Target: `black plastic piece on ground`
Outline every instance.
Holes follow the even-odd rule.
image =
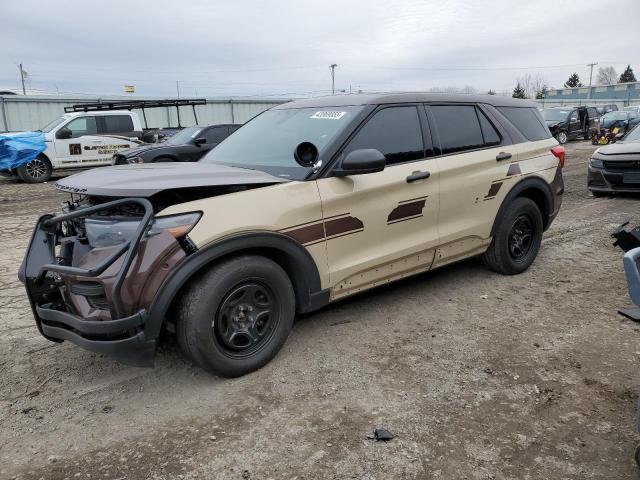
[[[635,248],[640,247],[640,226],[637,226],[628,232],[625,228],[629,223],[628,221],[618,227],[611,235],[612,238],[616,239],[613,244],[613,246],[619,246],[623,251],[627,252]]]
[[[374,430],[374,438],[378,441],[386,441],[390,440],[394,438],[394,434],[387,430],[382,428],[379,428]]]
[[[629,319],[636,322],[640,322],[640,307],[626,307],[628,308],[623,308],[618,311],[620,314]]]

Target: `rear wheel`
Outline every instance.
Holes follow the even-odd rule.
[[[568,137],[566,132],[564,131],[560,131],[562,132],[558,132],[555,137],[560,144],[564,144],[568,141]]]
[[[169,157],[159,157],[155,159],[153,163],[163,163],[174,162],[174,159],[173,159]]]
[[[542,216],[538,207],[531,199],[520,197],[514,200],[506,209],[495,230],[491,245],[482,257],[488,267],[497,272],[508,275],[518,274],[528,269],[535,259],[539,250],[542,238],[543,227]]]
[[[48,181],[50,179],[52,172],[52,166],[49,160],[44,155],[40,155],[24,166],[17,168],[17,173],[20,179],[26,183],[40,183]]]
[[[286,340],[292,327],[295,313],[295,299],[292,285],[287,275],[279,265],[264,257],[247,255],[228,260],[215,266],[192,281],[180,302],[178,310],[177,335],[178,342],[184,352],[197,364],[209,372],[225,377],[236,377],[253,371],[265,365],[276,355]]]

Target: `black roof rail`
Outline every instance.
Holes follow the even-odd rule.
[[[196,124],[198,123],[196,113],[195,106],[200,105],[204,105],[207,103],[206,99],[168,99],[164,100],[129,100],[101,101],[74,105],[64,108],[65,113],[80,112],[91,112],[106,111],[123,110],[142,109],[145,125],[148,129],[146,116],[144,110],[148,108],[176,107],[178,122],[178,127],[181,128],[180,121],[180,112],[179,107],[188,106],[192,107]]]

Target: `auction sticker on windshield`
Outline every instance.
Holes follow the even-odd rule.
[[[333,119],[335,120],[340,119],[348,112],[342,111],[317,111],[309,118],[316,119]]]

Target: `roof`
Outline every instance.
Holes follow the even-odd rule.
[[[434,93],[395,93],[391,94],[362,94],[340,95],[313,98],[294,101],[274,107],[274,109],[306,108],[311,107],[335,107],[357,105],[374,105],[381,104],[422,102],[429,103],[445,102],[458,103],[483,103],[495,106],[509,106],[537,108],[537,104],[531,101],[495,95],[450,94]]]

